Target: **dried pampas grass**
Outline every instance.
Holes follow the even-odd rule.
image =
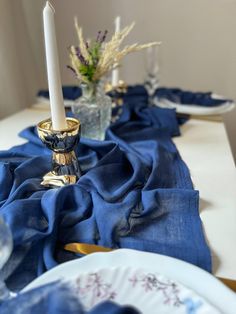
[[[136,43],[131,45],[126,45],[122,50],[120,47],[122,43],[134,27],[135,23],[133,23],[129,26],[126,27],[119,32],[115,32],[110,41],[105,42],[107,32],[106,30],[101,38],[101,32],[99,32],[96,41],[89,44],[85,41],[83,36],[82,29],[78,25],[77,19],[75,19],[75,26],[78,38],[79,43],[78,47],[72,46],[70,48],[70,54],[71,68],[76,75],[78,80],[85,83],[96,82],[98,81],[106,74],[112,69],[118,66],[122,58],[124,58],[127,54],[138,51],[156,45],[160,44],[160,42],[153,42],[145,44],[140,45]]]

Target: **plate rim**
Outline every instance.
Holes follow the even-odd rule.
[[[99,252],[90,254],[81,258],[66,262],[59,265],[46,272],[34,280],[24,288],[21,292],[25,292],[50,282],[58,280],[63,276],[59,275],[64,271],[76,272],[72,276],[79,276],[80,273],[91,271],[96,271],[102,268],[107,268],[123,266],[126,267],[142,268],[146,270],[157,272],[177,281],[181,284],[194,291],[219,310],[226,314],[234,314],[236,307],[236,296],[233,291],[232,291],[211,274],[196,266],[175,258],[159,254],[134,250],[128,249],[119,249],[106,253]],[[195,272],[197,280],[192,281],[191,278]],[[227,309],[225,308],[227,304]]]
[[[165,99],[160,99],[156,98],[156,106],[160,106],[162,108],[170,108],[175,109],[178,113],[194,115],[221,115],[226,113],[234,109],[235,109],[235,103],[233,102],[227,101],[221,104],[222,105],[208,107],[206,106],[202,106],[191,104],[183,104],[175,103],[169,100]]]

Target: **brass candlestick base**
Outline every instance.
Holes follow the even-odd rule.
[[[81,171],[79,165],[78,160],[75,153],[74,148],[79,141],[80,137],[80,123],[77,119],[71,118],[66,118],[67,122],[68,128],[63,130],[57,131],[52,129],[52,123],[51,118],[40,122],[37,127],[39,137],[42,141],[49,149],[53,151],[52,160],[52,170],[43,177],[42,185],[49,187],[59,187],[75,183],[79,179],[81,175]]]

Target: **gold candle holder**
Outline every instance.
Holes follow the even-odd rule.
[[[81,170],[74,149],[78,143],[80,138],[80,124],[79,120],[72,118],[66,118],[68,128],[61,130],[52,130],[52,123],[51,119],[47,119],[40,122],[37,126],[38,133],[39,137],[46,146],[48,148],[53,151],[52,158],[52,170],[45,175],[41,184],[48,187],[59,187],[75,183],[79,179],[81,175]]]

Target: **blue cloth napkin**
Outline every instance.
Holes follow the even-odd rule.
[[[193,187],[188,169],[170,138],[180,133],[174,110],[147,106],[145,101],[135,99],[124,105],[124,109],[120,119],[107,130],[106,141],[97,141],[82,138],[77,150],[83,174],[76,184],[57,189],[48,189],[40,185],[42,177],[50,168],[51,153],[43,146],[36,133],[35,127],[28,128],[19,134],[29,141],[25,144],[14,147],[8,151],[0,151],[0,213],[11,228],[14,240],[14,252],[3,271],[10,289],[18,290],[47,270],[52,268],[62,262],[81,256],[67,252],[62,248],[66,243],[79,242],[96,244],[113,248],[127,248],[169,255],[189,262],[211,272],[211,259],[209,249],[205,242],[198,210],[199,194]]]
[[[80,87],[76,86],[63,86],[62,90],[64,99],[70,100],[74,100],[80,97],[81,95],[81,91]],[[47,90],[40,90],[37,95],[39,97],[49,98],[49,91]]]
[[[70,283],[60,282],[56,282],[54,283],[48,284],[21,294],[9,300],[3,302],[0,306],[0,313],[3,314],[51,314],[101,314],[109,313],[110,314],[136,314],[140,313],[139,311],[130,306],[121,306],[111,301],[106,301],[99,304],[88,311],[84,309],[79,300],[79,297],[76,291]]]
[[[158,88],[156,92],[156,97],[167,99],[173,102],[178,104],[189,105],[196,105],[206,107],[210,107],[217,106],[221,105],[226,102],[232,102],[232,100],[224,99],[220,99],[212,98],[212,93],[210,92],[197,92],[185,91],[178,88]]]
[[[72,86],[63,86],[62,89],[63,94],[63,98],[67,100],[75,100],[81,96],[81,89],[80,87],[75,85],[76,86],[70,85]],[[131,96],[147,96],[147,92],[144,86],[142,85],[137,85],[133,86],[128,86],[128,89],[126,94],[124,95]],[[49,98],[49,91],[47,90],[40,90],[37,95],[37,97],[40,97]]]

